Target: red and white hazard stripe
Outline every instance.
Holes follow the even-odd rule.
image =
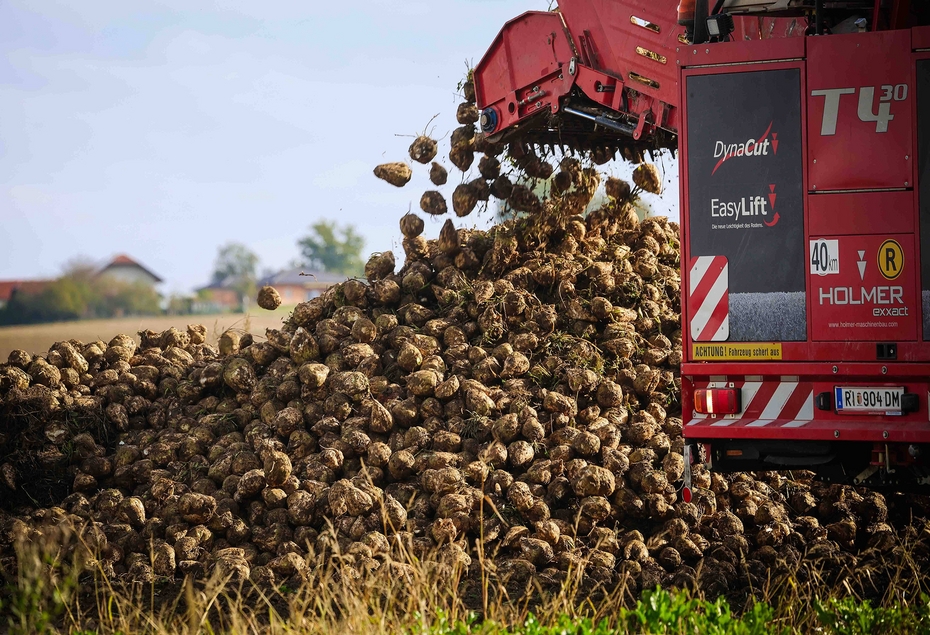
[[[702,256],[691,259],[689,278],[689,290],[690,332],[693,341],[725,341],[729,338],[728,263],[726,256]]]
[[[708,423],[711,417],[692,412],[692,418],[687,425],[710,425],[714,427],[738,426],[743,427],[762,427],[771,426],[789,428],[800,428],[814,420],[814,390],[813,383],[787,379],[779,381],[733,381],[734,386],[741,389],[741,396],[743,411],[737,415],[728,415]],[[708,381],[701,384],[695,384],[694,388],[707,388]]]

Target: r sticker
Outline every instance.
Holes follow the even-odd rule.
[[[904,267],[904,256],[902,248],[898,242],[894,240],[886,240],[881,246],[878,253],[878,267],[883,277],[889,280],[894,280],[898,278],[902,272]]]

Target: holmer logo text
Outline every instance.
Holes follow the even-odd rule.
[[[903,286],[877,286],[872,288],[836,287],[819,289],[819,300],[821,305],[825,304],[842,306],[853,305],[879,305],[872,309],[873,317],[892,317],[909,316],[909,311],[903,300]]]

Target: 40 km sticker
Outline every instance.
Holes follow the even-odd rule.
[[[903,270],[904,266],[904,254],[902,248],[898,242],[894,240],[886,240],[881,246],[878,253],[878,267],[883,277],[889,280],[894,280],[899,277]]]
[[[822,276],[840,274],[839,263],[839,241],[836,239],[829,240],[825,239],[810,240],[810,274]]]

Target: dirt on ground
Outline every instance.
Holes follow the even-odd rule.
[[[0,327],[0,359],[6,360],[13,349],[21,349],[33,354],[45,353],[57,342],[73,338],[88,341],[100,340],[108,342],[119,333],[133,334],[138,344],[138,331],[145,329],[161,331],[174,327],[183,330],[187,324],[198,323],[207,327],[207,343],[216,344],[220,335],[229,328],[241,329],[245,332],[263,336],[267,328],[279,328],[293,307],[282,307],[272,312],[261,310],[251,313],[233,313],[209,315],[149,316],[138,316],[114,319],[80,321]]]

